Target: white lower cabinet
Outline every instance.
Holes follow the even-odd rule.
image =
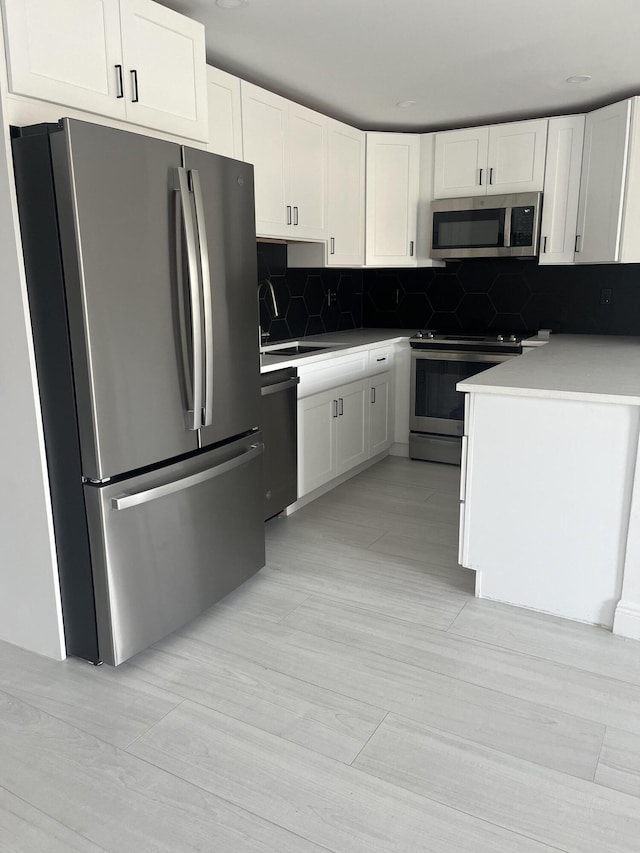
[[[369,455],[369,422],[368,399],[369,383],[364,379],[301,399],[298,403],[298,496],[301,497],[365,461]]]
[[[370,424],[369,455],[374,456],[390,448],[392,441],[391,418],[391,373],[386,373],[381,375],[370,378]]]

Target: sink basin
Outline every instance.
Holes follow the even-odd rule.
[[[263,355],[287,356],[291,356],[321,351],[328,348],[326,346],[310,345],[296,344],[276,349],[263,350]]]

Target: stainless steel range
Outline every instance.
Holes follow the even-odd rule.
[[[464,424],[464,394],[456,390],[456,384],[461,381],[522,353],[522,336],[516,333],[487,334],[445,333],[427,329],[418,332],[410,338],[411,352],[411,402],[409,448],[410,458],[460,465],[461,451],[461,440]]]

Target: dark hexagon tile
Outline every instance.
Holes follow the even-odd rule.
[[[356,329],[355,322],[353,316],[350,312],[341,312],[338,323],[338,327],[337,331]]]
[[[263,331],[268,332],[270,331],[270,328],[273,318],[270,312],[264,299],[259,299],[259,313],[260,325]]]
[[[457,274],[465,293],[487,293],[496,277],[496,264],[505,262],[492,259],[470,259],[461,263]]]
[[[470,331],[475,330],[483,330],[488,328],[496,313],[488,294],[466,294],[463,298],[456,312],[459,321],[462,328]]]
[[[287,270],[285,281],[290,295],[293,297],[298,296],[303,296],[308,276],[308,271],[304,269],[296,269]]]
[[[308,318],[308,314],[303,297],[293,297],[289,304],[286,316],[286,320],[293,337],[299,337],[305,334]]]
[[[434,311],[455,311],[463,296],[463,289],[456,275],[450,274],[437,274],[427,289],[427,294],[431,305]]]
[[[325,303],[325,290],[321,275],[307,275],[304,291],[304,299],[309,315],[316,315],[320,314]]]
[[[285,319],[277,319],[272,321],[269,331],[270,333],[269,343],[271,343],[287,339],[293,337]]]
[[[305,335],[313,335],[322,334],[327,331],[321,316],[310,316],[307,321],[305,332]]]
[[[498,275],[488,291],[497,313],[519,313],[525,306],[530,296],[530,290],[524,276],[510,273]]]
[[[499,332],[519,332],[528,330],[523,317],[518,313],[497,313],[493,319],[489,324],[489,329]]]
[[[376,278],[369,290],[368,296],[377,311],[386,312],[390,312],[395,311],[402,298],[404,297],[404,291],[397,279]]]
[[[270,272],[266,256],[261,247],[262,244],[257,244],[257,268],[258,280],[266,279],[270,277]]]
[[[271,276],[284,276],[287,272],[287,248],[285,244],[273,243],[258,243],[258,252],[262,255]]]
[[[425,293],[407,293],[397,313],[399,327],[418,330],[429,327],[431,323],[432,310]]]
[[[417,269],[410,269],[401,271],[398,276],[403,287],[406,293],[424,293],[433,281],[437,271],[435,268],[421,268]]]
[[[444,332],[453,332],[460,331],[462,328],[459,318],[455,312],[434,312],[429,319],[428,328]]]
[[[335,301],[330,307],[326,302],[322,309],[321,315],[327,332],[337,331],[341,312],[339,307]]]
[[[360,302],[362,297],[360,285],[355,278],[347,274],[342,274],[337,287],[338,304],[342,311],[351,311]]]
[[[533,294],[528,301],[521,313],[526,329],[530,330],[534,332],[541,328],[550,328],[558,331],[560,327],[560,318],[559,307],[549,295],[543,294]]]

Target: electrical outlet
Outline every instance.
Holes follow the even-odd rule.
[[[612,302],[612,288],[602,288],[600,296],[600,305],[610,305]]]
[[[327,302],[328,306],[330,306],[336,304],[337,300],[337,292],[330,289],[327,292]]]

